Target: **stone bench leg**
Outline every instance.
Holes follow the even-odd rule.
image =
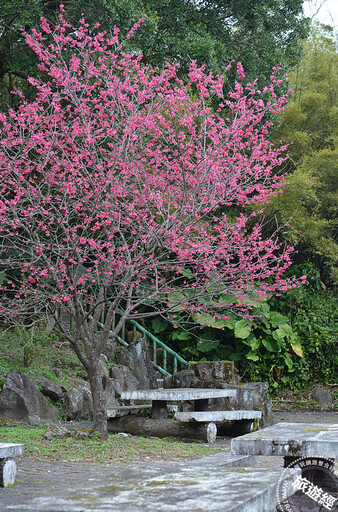
[[[216,423],[210,422],[207,426],[206,437],[207,435],[207,441],[208,443],[212,443],[216,441],[217,433],[217,428],[215,424]]]
[[[11,485],[14,485],[17,470],[15,461],[12,459],[0,459],[0,487],[7,487]]]

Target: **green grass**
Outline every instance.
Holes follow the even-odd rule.
[[[102,441],[94,434],[92,438],[84,439],[64,438],[66,439],[45,440],[43,435],[47,427],[35,427],[28,425],[16,423],[0,422],[0,442],[23,443],[25,448],[25,457],[32,457],[37,460],[59,461],[66,462],[84,462],[130,464],[160,460],[173,461],[183,461],[201,457],[219,452],[223,447],[200,442],[185,442],[172,438],[161,438],[136,436],[122,437],[110,434],[107,441]]]
[[[67,389],[70,389],[69,376],[84,378],[85,372],[74,353],[69,346],[67,342],[63,342],[61,338],[54,334],[47,334],[43,328],[34,331],[21,328],[7,329],[1,328],[0,333],[0,391],[5,380],[7,373],[14,368],[23,372],[31,379],[35,381],[44,376],[52,380]],[[57,368],[57,374],[53,371]]]

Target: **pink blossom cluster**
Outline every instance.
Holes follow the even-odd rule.
[[[245,76],[241,63],[237,64],[239,80],[232,92],[224,94],[224,77],[208,74],[193,61],[186,84],[177,78],[177,66],[168,64],[163,71],[155,71],[142,64],[142,57],[125,53],[116,28],[112,37],[92,29],[82,19],[78,28],[71,27],[61,15],[59,24],[53,32],[44,19],[40,30],[25,34],[28,45],[34,50],[48,79],[29,79],[37,92],[35,101],[22,101],[20,108],[0,116],[0,235],[3,269],[19,271],[21,278],[8,277],[0,287],[0,315],[39,311],[62,304],[75,317],[90,311],[98,321],[104,308],[108,308],[112,316],[119,306],[131,317],[145,316],[139,312],[140,305],[148,305],[151,312],[184,311],[192,315],[210,313],[216,318],[226,318],[226,310],[248,315],[254,302],[299,285],[298,281],[282,277],[291,262],[292,247],[282,247],[276,237],[264,238],[259,224],[252,226],[252,216],[234,213],[234,206],[264,205],[280,191],[285,176],[278,172],[286,158],[286,147],[275,148],[266,138],[272,123],[265,120],[266,114],[283,110],[287,97],[278,98],[275,89],[281,85],[275,70],[269,87],[260,92],[255,84],[241,84]],[[46,44],[45,34],[52,38],[52,44]]]

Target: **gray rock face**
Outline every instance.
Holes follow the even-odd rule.
[[[272,410],[272,402],[271,398],[267,397],[268,386],[268,382],[255,382],[253,383],[244,384],[236,386],[225,383],[221,383],[224,388],[230,387],[232,389],[236,389],[236,396],[228,398],[228,403],[231,409],[238,410],[262,410],[262,417],[259,423],[259,428],[264,428],[274,424],[274,420]]]
[[[191,382],[195,376],[195,372],[192,370],[181,370],[172,376],[171,387],[176,388],[186,388],[190,387]]]
[[[73,385],[72,389],[65,394],[62,408],[62,412],[66,414],[69,420],[91,419],[93,414],[93,406],[90,387],[88,382],[78,379],[73,379]]]
[[[63,399],[63,392],[61,386],[60,386],[53,381],[43,376],[43,377],[40,378],[40,386],[41,392],[43,395],[48,397],[55,401],[62,401]]]
[[[329,391],[321,386],[318,386],[312,391],[311,396],[319,405],[331,405],[332,403],[332,397]]]
[[[157,389],[158,387],[153,365],[149,355],[147,343],[144,337],[138,340],[130,343],[127,349],[122,352],[119,359],[120,363],[132,369],[134,375],[137,379],[139,381],[140,389]]]
[[[42,394],[37,385],[30,380],[26,375],[18,370],[14,369],[8,373],[0,395],[0,416],[15,420],[23,420],[32,423],[49,423],[57,421],[58,417],[58,412],[57,408],[50,404]]]
[[[118,402],[116,398],[116,381],[113,379],[109,378],[105,380],[105,389],[104,389],[106,404],[106,408],[107,410],[113,408],[118,407]]]
[[[190,370],[194,370],[196,377],[197,381],[202,381],[205,388],[208,383],[217,382],[225,382],[229,384],[239,384],[240,380],[238,374],[238,370],[237,370],[233,361],[207,361],[205,362],[197,362],[189,363]],[[198,387],[198,383],[193,387]]]
[[[122,365],[118,367],[114,365],[111,369],[111,373],[110,386],[115,390],[118,397],[122,391],[133,391],[139,388],[140,384],[138,380],[133,373],[127,366]],[[114,382],[111,382],[112,378]]]

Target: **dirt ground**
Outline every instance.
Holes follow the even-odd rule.
[[[122,466],[111,464],[104,465],[91,463],[68,463],[40,461],[27,457],[17,459],[18,471],[15,486],[11,488],[0,489],[0,512],[11,511],[15,510],[17,506],[31,503],[32,499],[45,496],[71,496],[87,482],[88,483],[102,479],[102,482],[116,473]],[[278,412],[274,413],[276,423],[281,422],[322,423],[338,423],[338,412],[317,412]],[[258,467],[282,467],[282,457],[259,457]],[[216,441],[222,449],[230,449],[230,438],[221,438]]]

